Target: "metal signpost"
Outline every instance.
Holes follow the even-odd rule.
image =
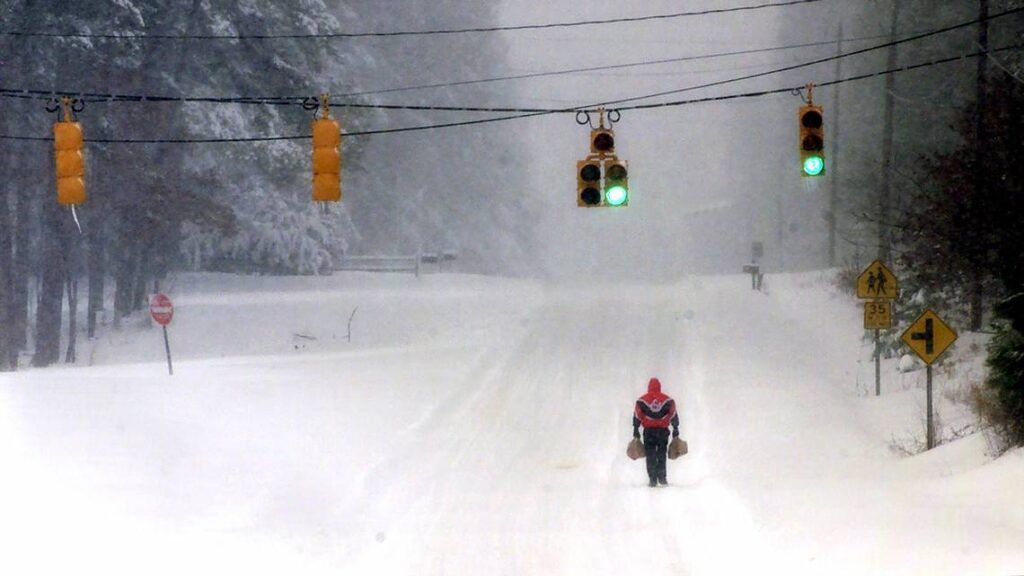
[[[173,317],[173,305],[169,297],[161,293],[151,294],[150,303],[150,311],[152,319],[162,326],[169,373],[169,375],[173,375],[173,369],[168,336],[167,326],[171,321]]]
[[[927,393],[926,408],[927,412],[926,435],[927,449],[932,449],[935,445],[935,433],[933,420],[932,383],[932,365],[958,337],[956,331],[951,328],[932,310],[926,309],[910,327],[902,334],[901,338],[925,363],[927,367]]]
[[[864,330],[875,330],[875,372],[876,396],[880,396],[880,330],[892,328],[892,310],[891,301],[897,297],[898,291],[898,283],[894,274],[881,262],[876,260],[864,270],[857,280],[857,297],[861,299],[869,299],[873,301],[865,303],[864,320]]]

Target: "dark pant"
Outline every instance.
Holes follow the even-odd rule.
[[[651,482],[661,481],[662,483],[667,482],[667,448],[669,440],[669,430],[666,428],[645,428],[643,432],[643,440],[646,458],[647,471]]]

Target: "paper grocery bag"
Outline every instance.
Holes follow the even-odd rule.
[[[687,442],[677,437],[671,441],[668,447],[668,455],[669,459],[675,459],[688,453],[688,446]]]
[[[634,438],[629,444],[627,448],[627,455],[630,459],[635,460],[645,457],[645,453],[643,444],[639,440]]]

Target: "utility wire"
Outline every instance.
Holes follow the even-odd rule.
[[[739,82],[816,65],[922,39],[971,26],[987,20],[991,21],[1024,11],[1023,6],[991,15],[873,46],[827,57],[761,72],[667,91],[573,107],[556,108],[493,107],[377,104],[331,101],[332,106],[354,108],[426,111],[512,113],[529,115],[591,111],[601,107],[643,100]],[[86,102],[193,102],[280,105],[300,105],[309,97],[293,96],[263,97],[184,97],[91,93],[78,93],[79,98]],[[0,88],[0,97],[28,98],[33,96],[48,99],[69,94],[65,92]],[[437,126],[444,127],[462,125],[458,123],[448,123]],[[516,117],[490,119],[490,121],[499,121]],[[480,123],[471,120],[470,124]]]
[[[412,86],[342,93],[333,95],[340,98],[459,86],[602,71],[676,63],[742,55],[746,55],[820,46],[833,45],[837,40],[828,40],[780,46],[750,49],[636,62],[511,75],[469,80],[444,82]],[[127,95],[76,92],[66,93],[38,90],[13,90],[0,88],[0,97],[13,97],[31,99],[33,95],[46,99],[67,94],[74,94],[87,103],[97,103],[117,101],[190,102],[273,104],[288,104],[299,103],[304,98],[295,96],[261,97],[188,98],[182,97]],[[455,111],[490,111],[507,112],[522,111],[531,112],[540,110],[512,108],[478,108],[471,110],[460,109]],[[862,41],[888,38],[889,34],[845,39],[843,41]]]
[[[128,41],[137,40],[264,40],[287,39],[324,39],[442,35],[559,28],[628,23],[720,14],[815,3],[824,0],[787,0],[776,2],[727,8],[608,19],[536,24],[413,31],[360,32],[356,33],[257,34],[211,35],[199,35],[84,33],[67,33],[20,31],[0,31],[0,35],[20,37],[73,38],[103,39]]]
[[[567,69],[552,71],[528,73],[469,80],[445,82],[393,88],[369,90],[336,94],[340,97],[349,97],[410,91],[425,89],[442,88],[516,80],[566,75],[589,72],[603,71],[701,60],[743,55],[747,55],[803,48],[834,45],[837,40],[829,40],[790,45],[686,56],[657,60]],[[854,38],[845,38],[842,40],[852,42],[890,38],[889,34]]]
[[[339,98],[420,90],[425,89],[454,87],[524,79],[547,77],[641,67],[735,56],[773,52],[801,48],[824,46],[835,44],[837,40],[826,40],[797,44],[686,56],[655,60],[557,70],[553,71],[527,73],[468,80],[452,81],[401,87],[368,90],[334,94]],[[109,94],[91,94],[92,102],[101,102],[119,99]],[[843,39],[850,42],[873,40],[890,37],[888,34]],[[130,100],[177,101],[170,97],[143,97],[133,96],[125,98]],[[47,98],[56,95],[52,92],[38,91],[34,93]],[[276,97],[272,100],[300,100],[302,97]],[[261,99],[249,103],[266,104]],[[235,97],[229,100],[235,102]]]
[[[975,25],[982,22],[989,21],[1019,13],[1024,11],[1024,6],[965,22],[881,44],[798,64],[791,65],[767,71],[730,79],[722,80],[679,89],[665,91],[639,96],[608,101],[592,104],[581,108],[590,109],[653,98],[700,89],[718,86],[785,72],[816,65],[870,52],[922,39]]]
[[[853,76],[814,84],[816,88],[826,87],[898,73],[984,56],[1004,51],[1024,49],[1024,43],[998,48],[923,62],[895,67],[890,69]],[[620,111],[639,110],[645,110],[666,107],[671,107],[744,98],[749,98],[786,93],[794,93],[804,86],[793,86],[790,87],[728,95],[716,96],[651,104],[645,104],[615,108]]]
[[[923,68],[1007,51],[1024,49],[1024,43],[998,48],[891,68],[886,70],[863,74],[816,84],[817,87],[825,87]],[[645,110],[759,97],[796,92],[803,86],[790,86],[781,88],[726,95],[714,96],[650,104],[642,104],[619,108],[617,110]],[[362,136],[406,132],[489,123],[564,112],[575,112],[579,109],[572,108],[504,117],[410,127],[352,132],[345,133],[346,137]],[[294,140],[310,140],[312,135],[289,136],[238,138],[186,139],[86,139],[92,143],[204,143],[247,142]],[[52,141],[52,137],[36,137],[0,135],[0,140],[45,141]]]

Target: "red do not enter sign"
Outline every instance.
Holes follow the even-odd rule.
[[[173,305],[170,299],[167,295],[161,293],[151,294],[150,303],[150,312],[154,321],[161,325],[166,326],[171,322],[173,315]]]

